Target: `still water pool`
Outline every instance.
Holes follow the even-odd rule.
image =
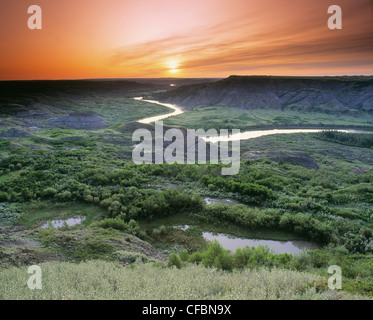
[[[211,241],[215,239],[226,249],[230,249],[233,253],[237,248],[242,248],[246,246],[252,247],[256,247],[260,245],[265,245],[267,246],[276,253],[283,253],[298,254],[305,251],[317,249],[318,247],[317,245],[311,242],[298,240],[287,241],[269,240],[253,239],[249,239],[233,237],[220,233],[216,234],[209,232],[203,232],[203,236],[207,241]]]
[[[71,227],[81,223],[85,220],[85,217],[72,217],[74,218],[69,218],[65,220],[61,219],[62,220],[53,220],[42,225],[42,228],[45,229],[50,227],[51,226],[54,228],[61,228],[66,224]]]
[[[217,240],[224,248],[229,250],[233,252],[238,248],[243,248],[246,246],[252,247],[256,247],[260,245],[265,245],[269,247],[274,253],[280,253],[299,254],[306,251],[310,250],[314,250],[318,248],[318,245],[312,242],[300,240],[274,240],[254,239],[238,237],[222,233],[218,233],[208,232],[204,231],[202,234],[205,240],[208,241]],[[190,225],[174,225],[174,227],[184,231],[188,229]]]

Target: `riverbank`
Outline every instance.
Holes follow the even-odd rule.
[[[312,133],[327,130],[335,130],[350,133],[373,133],[373,126],[344,125],[332,124],[328,125],[320,124],[280,124],[262,125],[258,125],[244,126],[240,128],[241,133],[227,137],[228,136],[210,137],[206,138],[200,137],[206,141],[213,142],[225,141],[244,140],[256,138],[266,135],[277,134],[306,133]],[[136,97],[135,100],[142,101],[159,105],[165,106],[175,111],[167,114],[141,119],[137,122],[147,124],[167,119],[184,113],[185,111],[180,107],[174,104],[164,103],[154,100],[148,100],[141,97]],[[230,127],[231,125],[226,126]]]

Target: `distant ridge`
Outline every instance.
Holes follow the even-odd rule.
[[[176,104],[186,108],[202,107],[215,105],[245,109],[254,109],[263,108],[281,110],[292,110],[333,113],[338,112],[353,115],[373,111],[373,77],[365,76],[319,77],[290,77],[268,76],[231,76],[223,80],[207,83],[182,86],[176,89],[154,95],[155,99],[165,102]]]

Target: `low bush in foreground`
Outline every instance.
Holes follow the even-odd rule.
[[[290,270],[298,272],[310,272],[322,276],[327,276],[327,271],[330,265],[337,265],[341,268],[345,290],[352,293],[357,293],[373,297],[373,263],[372,256],[366,255],[350,255],[345,247],[326,247],[322,250],[309,251],[299,255],[293,255],[285,253],[277,254],[271,251],[269,247],[265,246],[237,248],[233,254],[230,250],[225,250],[218,241],[214,240],[208,244],[204,251],[197,251],[190,254],[185,250],[180,251],[178,255],[174,253],[169,256],[168,262],[168,266],[180,268],[193,264],[199,265],[220,270],[230,271],[240,269],[249,269],[266,268],[271,270],[282,269]]]

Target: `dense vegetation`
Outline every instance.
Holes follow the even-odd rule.
[[[0,196],[2,200],[17,203],[44,201],[66,202],[81,201],[99,206],[107,211],[107,217],[125,220],[147,218],[156,218],[182,211],[192,212],[202,219],[214,222],[238,224],[250,228],[278,228],[293,232],[322,244],[333,243],[346,245],[354,252],[365,253],[372,239],[369,224],[372,218],[372,211],[369,205],[373,200],[372,173],[361,175],[345,175],[341,172],[314,171],[292,166],[283,167],[269,161],[246,162],[242,163],[240,173],[235,176],[220,176],[220,165],[187,166],[175,165],[147,165],[137,166],[121,161],[110,160],[110,151],[103,166],[98,164],[89,151],[61,151],[47,154],[39,151],[29,151],[22,149],[0,161],[0,171],[6,174],[15,174],[12,179],[0,182]],[[226,207],[222,205],[206,206],[199,194],[184,193],[181,189],[156,188],[148,184],[156,179],[167,181],[188,183],[213,194],[230,195],[243,203],[259,206],[261,209],[240,205]],[[360,204],[353,212],[345,210],[340,205],[351,205]],[[85,163],[85,169],[81,170],[81,163]],[[105,166],[111,166],[109,170]]]
[[[332,131],[323,131],[319,133],[317,133],[318,138],[333,142],[344,144],[351,146],[361,147],[368,148],[372,148],[373,146],[373,138],[371,134],[349,134],[344,132]]]
[[[367,134],[351,134],[327,131],[316,134],[297,134],[262,137],[241,143],[242,157],[239,174],[232,176],[221,176],[222,165],[134,165],[131,160],[132,143],[131,134],[139,125],[129,122],[152,112],[148,106],[141,113],[133,114],[139,103],[122,98],[118,90],[109,97],[105,85],[97,90],[98,98],[86,86],[97,88],[95,83],[81,83],[87,102],[74,91],[69,96],[64,93],[71,83],[57,83],[43,93],[43,99],[65,111],[73,110],[75,102],[84,111],[88,110],[90,101],[95,100],[94,108],[102,111],[102,115],[109,124],[118,124],[106,129],[90,131],[45,127],[16,138],[3,138],[0,142],[0,266],[1,298],[154,298],[231,298],[235,299],[258,298],[338,298],[349,297],[345,292],[372,297],[373,211],[372,137]],[[277,254],[264,247],[238,249],[232,253],[215,242],[207,243],[202,235],[205,226],[218,230],[243,230],[259,234],[267,234],[270,239],[288,240],[297,239],[312,241],[319,245],[319,249],[299,255]],[[287,160],[271,161],[268,157],[249,158],[252,151],[293,150],[308,152],[317,162],[319,169],[309,169]],[[25,271],[14,267],[40,263],[48,280],[45,291],[37,293],[23,290]],[[328,266],[335,264],[342,267],[344,279],[344,293],[332,295],[328,290],[325,277]],[[6,123],[0,132],[7,130],[13,118],[8,103],[17,97],[17,91],[10,91],[8,98],[3,97],[1,111]],[[54,219],[65,220],[72,217],[84,217],[80,224],[69,227],[65,221],[63,229],[45,228],[45,223]],[[18,103],[28,104],[37,95],[38,83],[34,90],[20,97]],[[184,223],[192,225],[188,230],[176,229],[173,220],[178,215],[183,215]],[[204,197],[233,200],[233,204],[205,204]],[[174,279],[174,285],[183,289],[170,291],[166,279]],[[59,270],[64,270],[63,280],[56,289]],[[143,280],[148,291],[138,289],[140,276]],[[55,96],[61,86],[65,101]],[[253,280],[252,284],[241,281],[245,276]],[[93,279],[100,271],[103,275],[98,282]],[[199,281],[188,282],[189,275]],[[10,285],[21,282],[20,288]],[[69,277],[73,283],[68,290]],[[224,124],[217,116],[216,122]]]

